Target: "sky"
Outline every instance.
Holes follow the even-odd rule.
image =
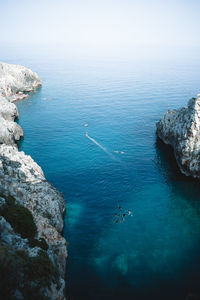
[[[50,0],[0,0],[0,24],[1,32],[0,45],[11,45],[16,48],[25,47],[45,48],[54,51],[59,49],[73,53],[94,53],[115,55],[116,53],[137,56],[144,54],[165,55],[171,53],[197,55],[200,49],[200,41],[199,37],[200,27],[200,0],[194,0],[95,0],[58,0],[54,1]]]

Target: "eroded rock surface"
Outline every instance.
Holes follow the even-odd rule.
[[[16,142],[20,140],[20,139],[23,135],[23,131],[21,127],[15,122],[14,121],[18,116],[18,112],[16,106],[12,103],[11,103],[5,98],[1,96],[0,97],[0,144],[15,145],[16,145]]]
[[[157,123],[157,135],[164,143],[169,144],[173,147],[176,160],[182,173],[186,175],[195,177],[196,178],[200,178],[200,94],[195,98],[189,100],[187,108],[183,108],[177,109],[173,111],[169,110],[165,114],[163,118]]]
[[[23,92],[28,92],[32,91],[36,88],[42,84],[42,83],[39,77],[36,73],[29,69],[23,66],[11,64],[9,64],[1,62],[0,65],[0,95],[7,98],[11,102],[12,102],[23,99],[28,97],[28,94],[27,94]]]
[[[29,91],[42,83],[37,74],[24,67],[0,63],[0,88],[5,94],[8,84],[11,89],[14,96],[9,99],[9,95],[4,94],[0,96],[0,272],[2,276],[0,284],[0,292],[3,299],[46,299],[59,300],[64,299],[65,275],[65,265],[67,254],[66,242],[61,233],[63,228],[63,220],[65,208],[65,201],[62,195],[46,180],[42,170],[32,158],[23,152],[18,150],[16,143],[23,134],[23,129],[14,121],[18,116],[18,112],[16,106],[11,102],[18,91]]]

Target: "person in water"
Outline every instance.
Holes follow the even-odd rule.
[[[117,213],[115,213],[115,217],[117,218],[115,221],[115,223],[123,223],[125,219],[125,217],[129,215],[129,216],[133,216],[132,212],[130,211],[132,210],[126,210],[122,209],[122,207],[118,205],[118,208],[120,212],[119,214]],[[125,213],[121,214],[123,210],[125,211],[123,212]],[[121,220],[120,218],[121,216]]]
[[[132,212],[129,210],[127,212],[129,216],[133,216]]]
[[[127,214],[122,214],[122,216],[120,220],[119,219],[120,223],[123,223],[125,219],[126,215]]]
[[[118,223],[119,222],[120,214],[115,213],[115,218],[116,216],[115,223]]]
[[[120,222],[123,223],[125,219],[123,216]]]

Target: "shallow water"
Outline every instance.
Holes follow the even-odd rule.
[[[194,180],[181,175],[175,162],[171,148],[156,140],[155,131],[155,123],[167,109],[186,105],[188,100],[199,92],[199,62],[167,62],[101,61],[80,60],[76,61],[60,60],[56,61],[38,58],[32,60],[22,57],[16,61],[21,64],[26,65],[38,72],[43,82],[42,88],[31,94],[30,98],[17,104],[20,114],[19,124],[23,127],[25,136],[19,148],[31,155],[42,167],[48,180],[52,182],[66,197],[67,205],[64,234],[69,243],[66,278],[67,282],[67,294],[71,300],[82,299],[92,300],[101,299],[184,299],[189,292],[197,293],[200,280],[200,184]],[[133,216],[126,216],[124,222],[116,223],[115,213],[119,213],[118,204],[124,209],[132,211]],[[86,131],[92,140],[86,137]]]

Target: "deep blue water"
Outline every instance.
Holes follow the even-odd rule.
[[[199,182],[181,175],[176,165],[171,148],[156,140],[155,124],[167,109],[186,105],[187,100],[199,93],[200,63],[187,61],[149,62],[89,60],[49,60],[45,58],[27,58],[18,56],[17,61],[15,57],[7,58],[7,62],[15,62],[28,66],[38,72],[43,82],[42,88],[31,94],[29,99],[17,103],[20,114],[19,124],[24,128],[24,139],[21,143],[20,149],[31,155],[43,169],[47,179],[55,185],[66,197],[67,207],[65,222],[64,235],[69,243],[66,275],[68,300],[84,299],[88,300],[155,299],[185,299],[188,293],[198,293],[200,284],[200,186]],[[119,213],[118,204],[124,209],[132,211],[133,216],[126,216],[124,223],[115,223],[115,213]],[[100,147],[85,136],[86,132],[104,148]],[[113,151],[124,151],[123,155]]]

